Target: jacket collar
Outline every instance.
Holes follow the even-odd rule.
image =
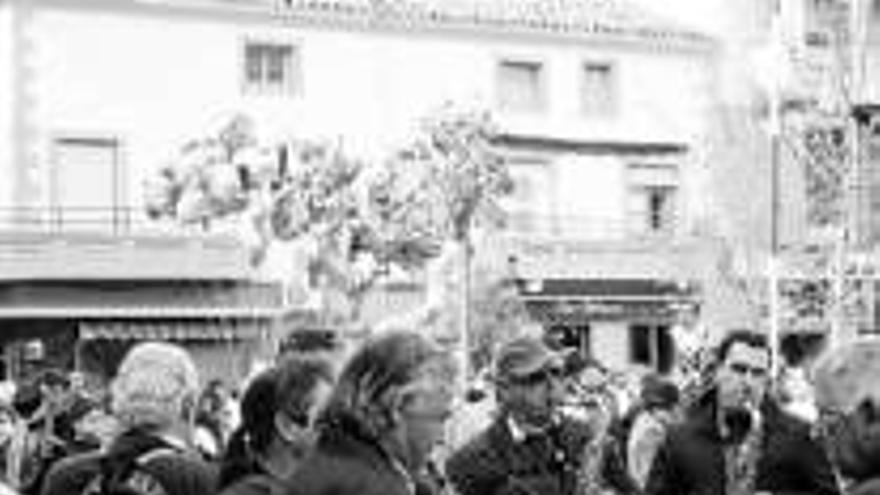
[[[322,427],[318,442],[318,449],[338,453],[343,453],[360,458],[375,468],[385,471],[389,476],[400,478],[406,486],[407,493],[414,494],[416,490],[415,482],[411,474],[404,468],[402,463],[388,452],[377,438],[365,429],[353,418],[345,416],[338,416],[326,422]]]
[[[690,407],[688,411],[688,415],[697,432],[706,437],[715,440],[720,440],[721,436],[717,426],[717,390],[712,388],[699,397]]]
[[[701,434],[709,438],[717,440],[722,438],[718,425],[718,405],[717,388],[712,387],[695,401],[689,410],[688,416],[695,426],[696,430]],[[765,398],[760,405],[760,416],[762,424],[772,423],[779,427],[779,415],[783,413],[772,399]]]

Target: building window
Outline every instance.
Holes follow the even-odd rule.
[[[502,110],[528,112],[538,112],[543,110],[545,106],[544,73],[544,67],[542,62],[505,60],[500,63],[498,69],[498,91],[499,105]]]
[[[658,234],[669,235],[674,233],[676,221],[676,196],[677,191],[675,187],[662,185],[639,185],[631,188],[630,195],[631,206],[630,221],[633,232],[639,234]]]
[[[614,114],[617,106],[616,82],[615,67],[610,63],[586,62],[582,68],[582,79],[581,100],[583,113],[587,116],[609,116]]]
[[[244,47],[244,87],[246,92],[261,94],[296,94],[300,89],[300,68],[298,51],[292,44],[247,41]]]
[[[671,235],[675,233],[677,221],[678,187],[678,176],[676,167],[668,165],[649,165],[630,165],[628,173],[629,190],[628,195],[628,224],[632,233],[638,235],[648,234],[655,235]]]
[[[116,138],[66,137],[57,139],[53,143],[54,168],[53,173],[51,223],[53,228],[60,231],[81,231],[120,232],[129,230],[132,212],[127,208],[123,185],[125,181],[120,143]]]
[[[502,205],[507,213],[507,226],[512,232],[533,234],[544,233],[550,233],[552,220],[550,216],[550,203],[552,192],[552,185],[550,173],[547,162],[538,158],[512,158],[507,162],[511,164],[509,169],[514,185],[512,193],[503,198]]]
[[[880,166],[880,128],[874,123],[866,133],[865,144],[865,158],[859,166],[860,187],[855,191],[859,198],[858,217],[858,230],[857,234],[860,242],[867,246],[877,246],[880,242]]]
[[[870,7],[870,11],[865,22],[867,23],[866,30],[869,43],[874,44],[880,43],[880,0],[873,0]]]
[[[804,13],[805,41],[807,45],[817,48],[824,48],[829,46],[833,40],[833,32],[840,23],[848,14],[845,7],[840,0],[805,0]]]
[[[667,325],[633,324],[629,328],[629,339],[630,359],[631,363],[644,365],[661,373],[670,372],[674,359],[674,343]]]

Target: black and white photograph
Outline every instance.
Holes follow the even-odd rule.
[[[880,495],[880,0],[0,0],[0,495]]]

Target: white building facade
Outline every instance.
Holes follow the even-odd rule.
[[[510,158],[518,189],[508,203],[512,215],[505,255],[514,258],[526,300],[546,325],[571,328],[599,358],[613,365],[641,364],[668,369],[669,331],[691,307],[711,255],[698,237],[698,224],[706,219],[703,198],[709,114],[715,94],[715,45],[709,38],[647,15],[624,2],[541,2],[537,0],[490,2],[275,1],[0,0],[0,103],[13,111],[1,115],[0,206],[9,213],[3,227],[10,232],[60,232],[69,237],[85,232],[98,238],[179,238],[182,245],[239,260],[239,245],[211,246],[216,237],[186,235],[147,223],[143,205],[143,184],[184,142],[238,111],[252,116],[267,139],[288,135],[341,138],[348,148],[367,157],[380,157],[418,124],[418,119],[449,101],[492,108],[503,132],[499,143]],[[240,261],[224,265],[223,259],[187,263],[200,253],[176,254],[184,258],[127,266],[137,254],[119,260],[110,274],[94,263],[67,273],[45,273],[47,263],[35,264],[3,283],[10,287],[68,278],[102,283],[148,280],[234,287],[247,283],[252,272]],[[246,319],[242,314],[218,315],[209,302],[200,318]],[[101,311],[87,318],[106,323],[119,319]],[[83,326],[77,326],[109,337],[107,326]]]

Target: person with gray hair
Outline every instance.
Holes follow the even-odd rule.
[[[451,413],[455,369],[449,355],[423,335],[407,331],[396,331],[381,334],[369,339],[353,354],[344,367],[325,408],[318,421],[318,439],[314,450],[303,462],[287,484],[287,495],[410,495],[421,493],[429,456],[443,438],[445,423]]]
[[[816,426],[816,433],[822,436],[841,484],[847,487],[846,493],[854,495],[880,495],[880,338],[860,338],[828,350],[819,357],[812,369],[816,403],[820,414]]]
[[[199,389],[199,376],[191,357],[185,349],[170,343],[147,342],[139,344],[132,348],[122,361],[112,385],[112,411],[121,424],[120,431],[105,451],[91,452],[65,459],[51,470],[43,487],[42,495],[81,493],[95,494],[118,493],[161,493],[165,495],[183,495],[214,492],[216,475],[213,468],[203,461],[192,446],[191,439],[196,395]]]

